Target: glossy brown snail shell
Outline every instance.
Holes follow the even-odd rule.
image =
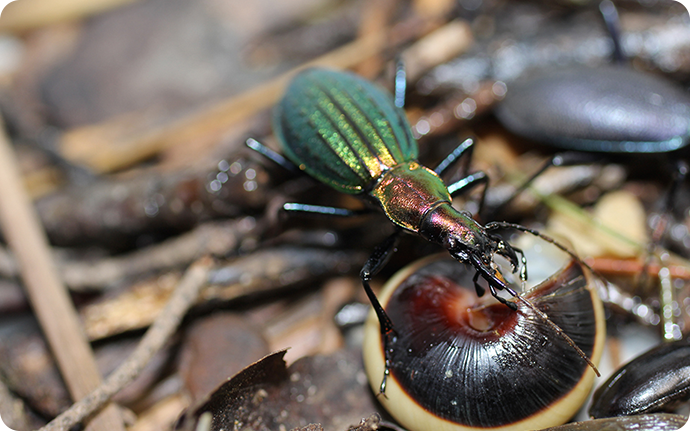
[[[401,424],[411,430],[461,430],[465,429],[500,430],[516,430],[539,429],[564,423],[574,415],[584,402],[593,384],[594,372],[577,352],[530,308],[518,300],[516,312],[487,296],[477,298],[472,280],[474,271],[444,254],[423,259],[404,268],[388,281],[379,297],[397,332],[397,338],[391,345],[391,365],[385,393],[377,398]],[[592,285],[592,278],[579,261],[568,258],[564,266],[537,286],[527,289],[523,296],[544,313],[569,336],[596,365],[601,357],[605,335],[603,307]],[[382,341],[378,321],[372,312],[366,323],[364,349],[365,366],[372,389],[378,394],[384,371]]]

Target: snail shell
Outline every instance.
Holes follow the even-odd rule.
[[[404,268],[387,282],[380,297],[398,335],[390,344],[390,371],[384,396],[377,397],[384,406],[401,424],[411,430],[463,430],[467,429],[498,430],[515,430],[538,429],[565,423],[582,405],[592,386],[594,372],[577,352],[530,308],[518,300],[516,312],[487,296],[477,298],[472,280],[474,271],[444,254],[423,259]],[[596,365],[601,357],[605,335],[603,307],[583,266],[576,260],[570,259],[565,266],[546,280],[525,292],[523,296],[544,313],[569,336]],[[366,323],[364,347],[365,366],[372,389],[378,393],[384,371],[383,344],[378,322],[372,311]]]

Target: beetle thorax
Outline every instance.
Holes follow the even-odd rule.
[[[449,205],[451,198],[445,185],[436,173],[414,161],[398,165],[382,174],[380,179],[369,194],[381,205],[385,213],[392,222],[410,231],[419,232],[421,225],[427,214],[443,203]]]

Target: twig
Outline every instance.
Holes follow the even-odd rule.
[[[63,267],[63,279],[72,291],[81,291],[106,290],[119,281],[130,279],[149,273],[166,271],[175,268],[183,268],[202,256],[209,255],[219,256],[230,255],[238,249],[243,239],[250,235],[254,225],[245,219],[205,223],[186,233],[158,244],[143,248],[121,256],[111,257],[89,262],[80,262],[76,261],[66,262]]]
[[[139,278],[146,274],[168,271],[174,268],[183,268],[205,255],[222,256],[231,255],[235,253],[244,239],[251,235],[258,234],[249,218],[244,219],[204,223],[188,232],[160,243],[117,256],[86,261],[68,258],[57,252],[54,257],[63,281],[72,292],[86,291],[90,292],[107,290],[119,282]],[[0,277],[11,278],[18,276],[19,270],[17,262],[8,250],[0,246]]]
[[[101,386],[79,401],[44,427],[39,431],[66,431],[92,414],[104,405],[117,393],[128,384],[135,379],[150,360],[164,345],[176,330],[187,311],[197,300],[201,288],[206,284],[208,271],[213,261],[209,258],[203,258],[192,265],[181,280],[166,306],[160,313],[153,324],[144,336],[136,349],[128,359],[109,376]]]
[[[0,196],[0,221],[4,235],[18,262],[26,290],[45,335],[55,356],[58,366],[73,399],[79,399],[101,383],[100,375],[92,351],[79,322],[76,312],[65,287],[61,284],[59,276],[50,254],[49,244],[36,213],[22,186],[13,149],[2,129],[4,125],[0,117],[0,185],[2,189]],[[95,419],[90,428],[94,430],[125,430],[117,408],[112,406]]]
[[[363,8],[358,31],[358,39],[364,38],[373,34],[379,33],[384,29],[389,28],[389,23],[396,10],[396,0],[374,0],[368,2],[368,7]],[[379,74],[383,66],[384,62],[380,51],[378,55],[374,55],[363,61],[355,67],[355,71],[359,74],[365,76],[375,76]]]
[[[407,78],[409,82],[415,82],[428,70],[440,64],[445,63],[458,56],[469,49],[474,42],[474,39],[471,27],[466,21],[460,20],[454,20],[416,40],[412,45],[403,51],[402,58],[406,65],[407,71]]]
[[[601,273],[622,276],[627,276],[631,277],[638,276],[645,268],[644,261],[637,259],[614,258],[602,257],[585,258],[585,262],[589,265],[596,271]],[[678,265],[670,264],[667,268],[671,277],[677,279],[690,280],[690,268],[686,265]],[[652,277],[658,277],[659,273],[662,268],[661,264],[653,264],[646,265],[647,274]]]
[[[305,283],[328,275],[348,273],[363,263],[367,255],[361,251],[343,250],[329,250],[313,247],[280,247],[273,249],[263,249],[218,265],[209,272],[209,285],[205,287],[199,299],[199,304],[215,301],[231,302],[249,295],[254,296]],[[149,327],[174,292],[176,281],[169,281],[175,274],[169,273],[163,278],[157,277],[153,280],[136,284],[109,298],[87,305],[80,310],[87,334],[91,340],[95,340],[129,331]]]

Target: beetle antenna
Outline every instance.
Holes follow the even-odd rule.
[[[582,259],[574,252],[553,238],[538,231],[521,225],[507,222],[489,222],[485,227],[485,229],[490,230],[502,228],[510,228],[531,234],[548,242],[567,254],[590,271],[591,273],[595,275],[600,279],[605,281],[606,279],[601,273],[593,268],[586,262]]]
[[[602,377],[597,367],[591,360],[564,331],[549,318],[547,314],[540,310],[529,301],[513,290],[510,294],[514,294],[514,297],[528,307],[535,313],[550,327],[556,332],[580,355],[592,369],[598,377]]]
[[[550,327],[562,337],[587,363],[599,378],[601,375],[597,367],[591,360],[560,327],[551,321],[547,314],[540,310],[529,301],[521,296],[513,289],[506,287],[506,291],[533,311]],[[552,244],[570,256],[581,264],[594,274],[599,275],[592,267],[585,262],[571,250],[554,239],[536,230],[517,224],[505,222],[490,222],[485,225],[485,230],[491,230],[503,228],[510,228],[531,234]]]
[[[492,230],[504,228],[513,229],[530,234],[550,243],[558,248],[580,263],[593,273],[598,274],[595,270],[570,249],[553,238],[538,231],[521,225],[507,222],[490,222],[485,225],[485,230]]]
[[[597,377],[602,377],[597,367],[591,360],[564,331],[549,318],[548,315],[539,309],[533,304],[513,289],[507,286],[504,288],[509,294],[524,304],[536,314],[552,329],[572,347],[594,371]]]
[[[598,377],[602,377],[597,367],[591,360],[564,331],[549,318],[547,314],[540,310],[533,304],[513,289],[507,286],[501,287],[512,296],[524,304],[534,312],[538,316],[552,329],[572,347],[578,354],[593,370]],[[504,304],[515,311],[514,303],[507,302],[499,296],[498,296],[492,283],[489,281],[489,286],[494,297]]]

